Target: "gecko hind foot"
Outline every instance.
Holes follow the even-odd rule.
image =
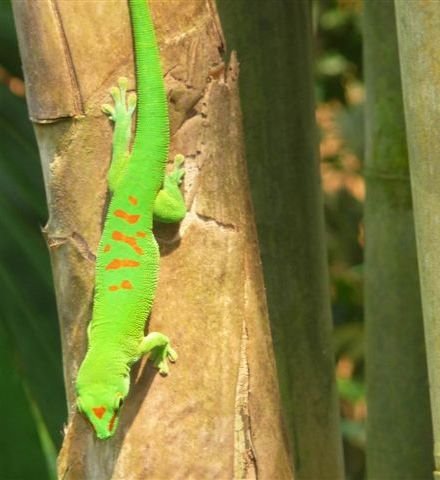
[[[185,159],[185,157],[181,154],[177,154],[174,159],[174,163],[172,171],[167,175],[168,179],[175,183],[176,185],[180,185],[185,174],[185,170],[183,166]]]
[[[136,95],[133,91],[127,95],[128,80],[125,76],[118,79],[118,86],[110,88],[110,93],[114,102],[114,106],[109,104],[103,104],[101,108],[104,113],[114,122],[116,122],[120,119],[126,119],[131,117],[136,107]]]
[[[179,187],[185,174],[185,171],[183,166],[184,160],[184,156],[180,154],[175,156],[174,165],[172,171],[165,175],[163,186],[156,196],[153,211],[154,220],[164,223],[176,223],[182,221],[187,212],[184,199]]]

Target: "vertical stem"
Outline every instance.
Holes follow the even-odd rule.
[[[274,1],[258,0],[250,10],[248,0],[218,0],[229,47],[237,49],[242,71],[240,88],[243,108],[247,155],[270,315],[286,424],[291,447],[294,454],[295,478],[307,480],[322,478],[341,479],[343,475],[337,394],[334,379],[328,276],[325,251],[323,208],[319,178],[319,164],[316,152],[316,132],[313,95],[311,21],[310,3],[305,0]]]
[[[432,467],[432,436],[427,375],[412,206],[396,31],[394,21],[394,3],[381,0],[368,0],[364,7],[364,29],[365,41],[364,58],[367,94],[366,115],[366,166],[367,196],[365,210],[366,244],[365,273],[365,295],[368,417],[367,426],[367,469],[369,478],[376,479],[398,478],[402,479],[429,478]]]
[[[439,4],[436,0],[416,1],[396,0],[396,14],[406,123],[407,129],[412,188],[421,289],[429,376],[434,440],[435,478],[440,478],[440,351],[439,347],[440,325],[440,234],[440,138],[438,128],[440,121],[440,75],[438,46],[440,41],[440,13]]]

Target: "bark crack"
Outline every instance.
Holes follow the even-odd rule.
[[[235,224],[223,222],[210,216],[202,214],[195,212],[196,217],[200,220],[206,223],[213,223],[217,226],[223,228],[227,230],[238,231],[238,227]]]
[[[47,229],[43,229],[43,233],[46,239],[49,249],[55,249],[64,244],[69,243],[73,244],[73,245],[83,258],[91,262],[96,263],[96,256],[91,250],[87,242],[82,235],[76,232],[73,232],[69,235],[52,235],[47,232]]]
[[[235,410],[234,454],[234,480],[252,480],[258,478],[255,451],[252,443],[251,420],[249,410],[249,367],[247,353],[248,336],[245,319],[243,323],[240,352],[240,359],[237,383],[236,387]]]

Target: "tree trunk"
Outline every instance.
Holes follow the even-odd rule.
[[[150,1],[169,95],[172,134],[171,154],[183,153],[186,157],[185,195],[189,212],[181,227],[161,227],[156,230],[162,253],[159,285],[149,329],[162,331],[170,336],[180,357],[167,378],[161,378],[144,360],[132,370],[132,390],[125,404],[116,436],[104,442],[97,440],[86,421],[75,410],[74,380],[86,346],[85,330],[91,314],[94,274],[94,254],[100,236],[107,195],[106,173],[109,165],[112,133],[110,123],[100,111],[101,104],[109,101],[108,90],[120,76],[128,76],[133,89],[133,65],[129,17],[126,1],[81,2],[41,0],[37,2],[16,0],[14,6],[27,82],[28,105],[35,125],[45,176],[50,216],[46,231],[52,259],[62,334],[65,377],[70,415],[59,463],[59,477],[65,479],[275,478],[288,480],[292,475],[280,419],[278,391],[257,244],[249,197],[242,141],[241,120],[237,86],[238,68],[234,55],[226,66],[219,55],[224,45],[214,3],[209,0]]]
[[[365,207],[366,248],[365,263],[365,294],[368,421],[367,419],[367,469],[369,478],[376,479],[396,478],[409,480],[430,478],[432,470],[432,433],[424,340],[410,184],[396,31],[394,20],[394,3],[381,0],[368,0],[364,5],[365,70],[367,94],[366,115],[366,165],[367,195]]]
[[[440,139],[438,128],[440,121],[440,76],[438,46],[440,39],[440,12],[438,0],[430,0],[410,2],[398,0],[395,2],[406,124],[407,128],[412,190],[422,299],[428,367],[434,439],[435,478],[440,478],[440,353],[439,345],[440,327],[440,244],[439,240],[440,210]]]
[[[247,156],[263,265],[284,412],[291,448],[294,453],[295,479],[343,479],[338,402],[334,374],[328,277],[325,249],[322,194],[320,186],[313,90],[313,52],[311,30],[311,4],[308,0],[254,1],[250,9],[248,0],[218,0],[229,46],[238,50],[241,66],[240,88],[243,108]]]

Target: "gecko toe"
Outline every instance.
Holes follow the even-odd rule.
[[[117,103],[121,101],[121,92],[119,88],[114,86],[115,87],[111,87],[109,92],[113,98],[115,103]]]
[[[137,97],[136,93],[133,92],[128,95],[127,104],[129,113],[133,113],[136,107]]]
[[[105,104],[101,107],[103,112],[109,116],[111,120],[117,123],[120,121],[125,122],[132,116],[136,106],[136,94],[133,92],[127,95],[128,81],[127,77],[120,77],[118,80],[117,86],[113,86],[109,91],[114,103],[114,105]]]
[[[128,87],[128,79],[125,77],[120,77],[118,80],[118,84],[121,90],[126,91]]]
[[[167,355],[169,360],[173,363],[177,361],[178,357],[178,356],[175,350],[170,347],[168,347],[168,350]]]
[[[101,107],[102,111],[108,116],[113,120],[115,114],[115,110],[114,107],[109,104],[103,104]]]

